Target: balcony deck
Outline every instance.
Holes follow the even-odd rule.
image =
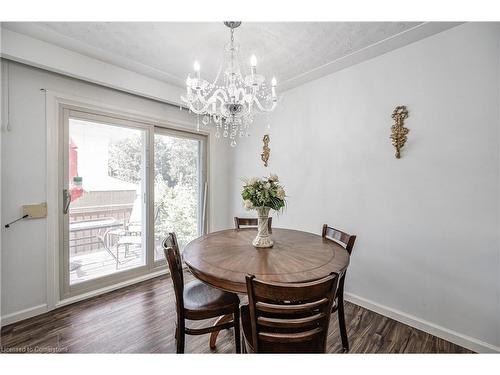
[[[72,255],[70,259],[70,285],[94,279],[115,273],[131,269],[146,264],[142,257],[142,251],[140,246],[135,247],[130,247],[126,256],[124,248],[120,249],[119,257],[120,263],[117,268],[115,259],[103,248],[87,253],[79,255]]]

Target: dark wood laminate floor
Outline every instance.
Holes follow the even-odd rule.
[[[1,331],[1,348],[3,352],[59,352],[82,353],[175,353],[174,333],[176,316],[173,290],[170,277],[164,276],[87,300],[67,306],[45,314],[3,327]],[[346,317],[351,353],[471,353],[468,350],[353,304],[346,303]],[[210,353],[208,342],[209,336],[186,336],[186,353]],[[328,343],[328,353],[341,353],[341,345],[336,314],[331,319]],[[232,331],[224,331],[219,336],[215,353],[234,353],[234,343]],[[206,322],[192,322],[193,327],[203,326]],[[187,282],[193,277],[186,274]]]

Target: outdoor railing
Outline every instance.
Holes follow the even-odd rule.
[[[114,218],[115,220],[124,224],[128,222],[132,209],[133,204],[119,204],[115,205],[103,205],[71,208],[70,215],[70,223],[74,223],[78,222],[109,218]],[[70,255],[79,255],[92,252],[101,249],[102,245],[97,236],[102,235],[103,229],[90,229],[86,230],[70,231],[69,244]]]

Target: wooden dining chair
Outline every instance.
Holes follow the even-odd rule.
[[[243,347],[243,352],[262,353],[325,353],[331,312],[339,279],[337,273],[333,273],[328,276],[318,280],[302,283],[276,283],[260,281],[253,276],[246,276],[246,282],[249,304],[242,306],[241,313],[244,340]]]
[[[344,352],[349,352],[349,346],[345,321],[344,304],[344,286],[346,271],[340,276],[340,278],[336,298],[332,309],[332,313],[337,311],[338,316],[339,328]],[[324,224],[322,230],[322,237],[326,239],[334,242],[343,246],[348,253],[351,254],[356,239],[356,235],[351,235],[339,230]]]
[[[234,219],[235,229],[239,229],[242,227],[257,227],[258,225],[258,219],[256,218],[246,218],[234,217]],[[270,233],[272,230],[272,217],[268,217],[268,229]]]
[[[236,294],[223,291],[212,287],[198,280],[184,284],[181,258],[175,233],[171,233],[163,240],[163,247],[170,271],[176,299],[177,321],[175,335],[177,349],[177,353],[184,353],[185,339],[185,334],[192,335],[200,335],[234,327],[234,335],[235,339],[236,353],[241,353],[240,336],[240,319],[239,308],[240,300]],[[219,317],[225,315],[233,315],[233,320],[229,322],[217,324],[209,327],[195,329],[186,327],[185,320],[201,320]]]

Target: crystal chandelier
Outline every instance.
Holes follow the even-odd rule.
[[[215,136],[228,138],[232,147],[237,145],[237,137],[249,136],[249,126],[252,122],[255,114],[271,112],[277,105],[276,80],[273,76],[270,85],[266,83],[265,77],[257,73],[257,60],[254,54],[250,59],[250,74],[244,76],[240,67],[239,46],[234,41],[234,29],[241,25],[241,22],[223,22],[230,30],[230,42],[225,46],[223,63],[220,68],[214,81],[209,82],[201,77],[200,65],[198,61],[194,62],[195,77],[187,76],[186,83],[186,96],[181,97],[182,101],[187,104],[190,111],[198,115],[198,130],[201,115],[203,125],[207,126],[212,122],[216,129]]]

